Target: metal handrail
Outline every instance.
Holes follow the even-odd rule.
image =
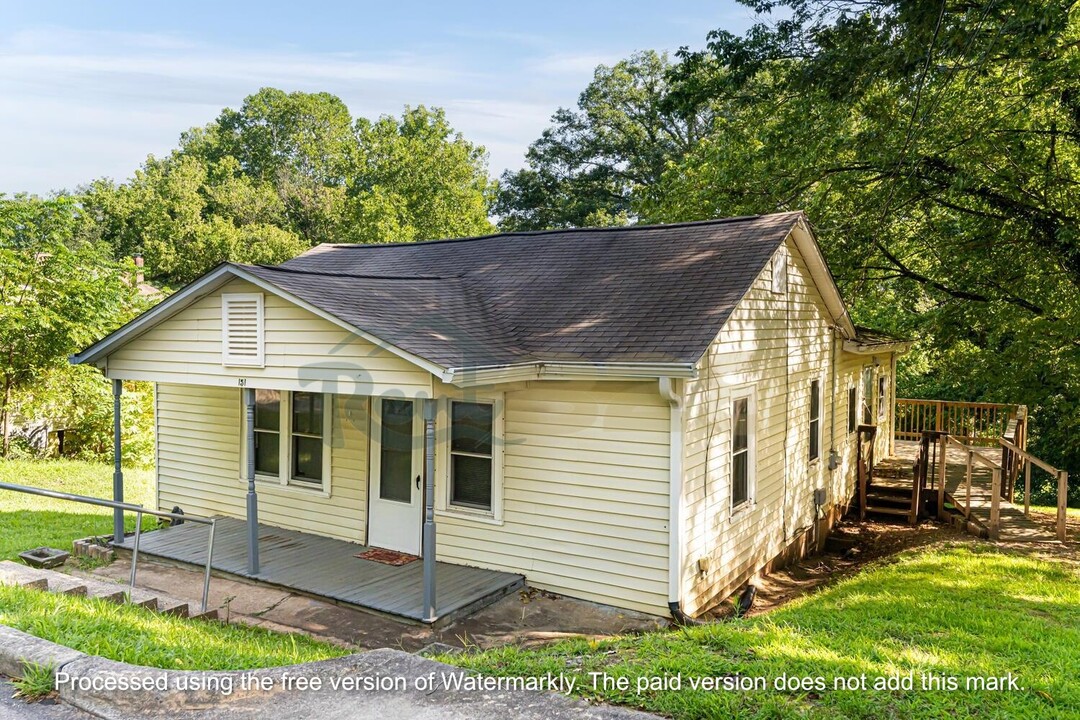
[[[94,505],[136,513],[136,522],[133,543],[131,568],[129,579],[129,592],[135,588],[138,555],[141,533],[142,515],[148,515],[168,519],[189,521],[210,526],[201,605],[201,612],[207,613],[210,577],[216,526],[216,519],[148,509],[140,505],[132,504],[22,485],[0,482],[0,490],[7,490],[57,499]],[[114,536],[113,544],[119,544]]]

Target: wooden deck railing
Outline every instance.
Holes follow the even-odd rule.
[[[1023,448],[1002,436],[998,441],[1009,458],[1015,458],[1020,462],[1005,464],[1005,471],[1011,475],[1009,483],[1014,485],[1022,465],[1024,472],[1025,496],[1024,509],[1025,517],[1030,515],[1030,502],[1032,469],[1033,465],[1043,470],[1056,479],[1057,491],[1057,501],[1056,530],[1057,538],[1064,543],[1066,539],[1066,523],[1068,482],[1069,472],[1059,469],[1032,455]]]
[[[983,465],[991,470],[990,515],[987,531],[991,539],[998,540],[1000,533],[1000,503],[1002,499],[1002,467],[982,454],[952,435],[945,435],[942,441],[942,461],[940,469],[939,502],[939,514],[944,514],[944,492],[946,481],[946,469],[945,454],[949,445],[953,444],[966,453],[965,497],[963,511],[965,517],[970,519],[972,512],[972,473],[976,463]],[[954,502],[959,502],[960,489],[953,496]]]
[[[924,432],[930,431],[946,433],[967,444],[996,446],[998,439],[1006,434],[1023,406],[1011,404],[897,398],[895,411],[895,438],[899,440],[919,440]]]

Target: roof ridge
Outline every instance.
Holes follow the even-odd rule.
[[[256,268],[278,272],[325,277],[336,277],[354,279],[393,280],[438,281],[457,280],[462,276],[441,276],[427,275],[423,276],[393,275],[381,275],[350,273],[326,272],[289,267],[262,264],[248,265],[236,263],[238,267]]]
[[[571,233],[599,233],[651,230],[728,224],[789,215],[805,215],[803,210],[739,216],[673,223],[640,224],[620,226],[562,228],[494,233],[482,235],[454,238],[443,238],[409,242],[373,243],[321,243],[296,257],[301,257],[320,247],[350,249],[397,247],[411,247],[428,245],[467,242],[496,238],[525,237]]]

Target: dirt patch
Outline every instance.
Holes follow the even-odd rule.
[[[757,615],[769,612],[797,598],[832,584],[859,571],[869,564],[880,561],[904,551],[949,540],[973,540],[969,536],[949,526],[933,522],[924,522],[914,527],[904,524],[870,520],[860,522],[846,519],[835,526],[828,549],[821,554],[810,556],[781,569],[755,579],[754,583],[758,590],[753,606],[748,615]],[[717,618],[732,614],[732,598],[710,613]]]
[[[846,519],[838,523],[831,537],[830,548],[823,553],[805,558],[784,568],[753,580],[758,590],[750,615],[767,613],[797,598],[825,587],[854,574],[870,564],[885,561],[907,550],[948,542],[992,546],[1004,551],[1067,562],[1080,568],[1080,517],[1071,516],[1067,519],[1069,540],[1065,543],[1051,542],[992,542],[977,539],[948,525],[932,521],[925,521],[914,527],[905,524],[872,520],[862,521]],[[733,611],[734,596],[711,613],[713,617],[730,616]],[[1056,519],[1053,515],[1032,513],[1032,520],[1052,527]]]

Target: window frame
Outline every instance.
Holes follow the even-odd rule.
[[[331,497],[332,440],[333,432],[333,410],[335,395],[331,393],[315,393],[305,390],[282,390],[275,388],[257,388],[264,390],[275,390],[280,393],[279,414],[279,459],[278,474],[256,472],[255,480],[266,488],[275,488],[326,497]],[[319,483],[294,478],[292,469],[293,453],[292,410],[294,393],[319,394],[323,396],[322,420],[322,477]],[[247,452],[247,423],[244,390],[240,391],[241,418],[240,459],[240,480],[246,484]]]
[[[728,489],[729,511],[732,518],[736,518],[756,506],[756,463],[757,458],[756,439],[757,431],[756,386],[750,385],[734,388],[731,392],[729,406],[728,476]],[[746,470],[746,498],[738,504],[735,503],[735,481],[734,472],[735,406],[741,399],[747,402],[747,445],[744,451],[747,457]]]
[[[808,403],[808,424],[807,428],[808,452],[808,462],[812,465],[820,461],[823,441],[823,383],[821,378],[812,378],[810,381]],[[815,399],[817,406],[815,415]]]
[[[435,509],[437,514],[462,518],[499,525],[503,525],[504,448],[505,442],[504,401],[502,392],[474,396],[470,393],[461,393],[439,398],[437,407],[436,478]],[[452,437],[451,412],[453,402],[485,404],[492,406],[491,509],[485,509],[452,503],[452,458],[451,441]]]

